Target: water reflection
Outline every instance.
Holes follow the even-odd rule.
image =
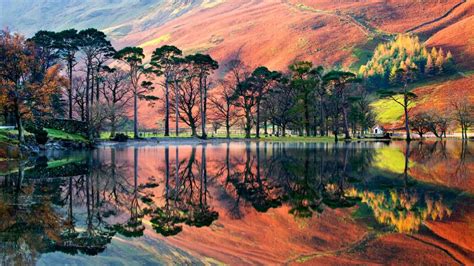
[[[186,230],[210,226],[224,216],[232,220],[244,220],[251,210],[261,213],[286,206],[290,215],[297,219],[315,219],[327,209],[354,208],[363,222],[373,218],[384,231],[415,233],[428,221],[445,220],[456,211],[456,203],[470,198],[474,189],[472,173],[473,166],[472,153],[468,144],[459,142],[403,143],[386,144],[378,143],[355,143],[334,145],[325,143],[243,142],[192,146],[122,147],[112,148],[106,147],[84,154],[39,159],[35,162],[22,162],[0,178],[0,213],[2,220],[0,227],[0,255],[5,263],[33,263],[41,254],[57,251],[73,254],[95,255],[104,251],[116,234],[126,237],[140,237],[146,234],[146,220],[155,232],[165,237],[175,236]],[[460,195],[459,190],[467,192]]]

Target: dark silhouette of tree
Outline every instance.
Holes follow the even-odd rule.
[[[298,105],[298,97],[297,93],[289,83],[289,78],[282,78],[273,88],[271,92],[269,93],[268,98],[265,102],[265,108],[273,125],[279,126],[282,130],[282,136],[285,137],[286,135],[286,131],[290,123],[294,123],[298,120],[299,114],[297,107]]]
[[[77,63],[76,59],[76,55],[79,50],[79,37],[78,33],[76,29],[68,29],[60,32],[56,34],[56,46],[58,50],[59,55],[62,60],[66,62],[69,83],[67,92],[68,96],[68,115],[69,119],[73,119],[73,80],[73,69]]]
[[[144,81],[140,84],[140,81],[143,76],[149,74],[151,70],[145,67],[143,63],[145,56],[142,48],[138,47],[126,47],[119,51],[115,54],[114,58],[119,60],[123,62],[128,66],[128,70],[131,88],[132,88],[133,98],[134,127],[134,138],[137,139],[139,138],[138,127],[138,99],[150,100],[151,101],[156,100],[156,97],[147,94],[154,89],[151,83]]]
[[[418,133],[418,134],[421,140],[422,139],[424,134],[428,133],[430,130],[430,119],[427,114],[423,113],[421,113],[414,115],[411,119],[409,125],[412,130]]]
[[[453,111],[453,116],[460,126],[462,131],[462,139],[467,141],[468,137],[467,133],[469,129],[474,123],[474,105],[473,105],[466,99],[457,99],[459,100],[452,101],[451,104],[454,110]]]
[[[336,103],[335,105],[339,107],[335,109],[337,114],[340,109],[342,112],[345,140],[350,139],[348,116],[349,109],[350,105],[349,99],[351,91],[349,84],[354,83],[360,82],[354,73],[341,71],[331,71],[325,75],[324,78],[325,81],[332,86],[333,99]],[[337,140],[337,133],[336,135],[336,142]]]
[[[398,104],[403,107],[404,111],[406,138],[407,142],[411,140],[409,122],[410,121],[409,117],[409,113],[412,103],[418,96],[409,90],[408,85],[414,79],[416,68],[409,68],[405,69],[400,67],[396,72],[396,76],[397,84],[401,84],[402,86],[401,90],[384,90],[379,93],[385,98],[389,98]]]
[[[179,58],[183,52],[174,46],[165,45],[161,47],[156,49],[153,53],[150,64],[155,68],[155,72],[158,76],[163,74],[164,78],[165,98],[165,131],[164,135],[169,137],[169,112],[170,108],[169,97],[169,87],[174,83],[175,94],[176,130],[176,136],[180,135],[179,134],[178,129],[179,114],[179,110],[178,106],[179,104],[178,89],[178,72],[180,72],[179,65]]]
[[[311,77],[310,73],[312,69],[313,65],[311,62],[305,61],[300,61],[302,62],[297,62],[289,66],[289,68],[292,74],[291,83],[291,87],[295,88],[298,92],[298,97],[302,100],[304,115],[304,122],[303,122],[307,137],[310,136],[310,101],[316,85],[314,81]]]
[[[171,96],[178,99],[178,111],[176,111],[176,105],[170,107],[171,110],[178,114],[180,120],[190,127],[192,137],[197,136],[197,127],[201,121],[200,104],[200,91],[198,86],[195,81],[196,77],[195,74],[186,67],[185,66],[180,82],[179,86],[174,85],[176,89],[171,92]]]
[[[219,67],[218,62],[214,60],[211,56],[198,53],[196,54],[187,56],[186,60],[191,63],[191,67],[194,69],[193,71],[196,75],[198,79],[200,98],[201,127],[202,132],[201,137],[206,140],[207,136],[206,130],[207,108],[207,104],[208,92],[210,83],[209,76]]]
[[[214,122],[219,124],[222,122],[224,123],[226,131],[226,138],[230,138],[230,131],[231,127],[237,123],[239,114],[237,110],[234,105],[234,100],[235,86],[228,80],[223,79],[219,81],[219,91],[209,98],[213,108],[214,112],[211,117]]]
[[[134,95],[129,85],[129,74],[119,69],[114,68],[104,67],[103,84],[101,90],[106,108],[106,116],[110,123],[110,138],[114,138],[116,133],[117,127],[120,121],[119,120],[124,118],[127,114],[127,110]]]
[[[256,138],[260,138],[260,133],[261,111],[261,104],[264,98],[269,92],[275,83],[281,76],[280,72],[272,71],[268,70],[268,68],[262,66],[256,68],[253,72],[248,82],[250,82],[250,86],[255,87],[254,91],[256,92],[255,96],[256,108]]]
[[[100,58],[105,57],[111,56],[114,50],[110,42],[106,39],[106,35],[102,32],[92,28],[91,28],[80,31],[78,34],[78,46],[80,50],[84,55],[84,64],[86,68],[86,84],[85,99],[86,113],[85,118],[88,123],[91,115],[91,110],[90,105],[94,104],[93,103],[94,95],[94,84],[97,80],[97,65],[101,64]]]

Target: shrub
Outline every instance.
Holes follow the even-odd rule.
[[[43,145],[47,143],[48,139],[48,132],[46,130],[42,129],[39,129],[34,132],[33,132],[35,136],[36,142],[41,145]]]
[[[111,140],[113,141],[122,142],[127,142],[129,138],[128,135],[126,135],[122,133],[120,133],[116,134]]]

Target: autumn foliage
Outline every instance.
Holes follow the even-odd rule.
[[[431,76],[448,73],[452,71],[454,66],[451,52],[447,52],[440,48],[439,49],[434,47],[430,49],[420,42],[419,38],[414,35],[399,35],[393,41],[385,43],[379,44],[375,50],[372,59],[366,64],[360,67],[359,74],[365,78],[372,87],[388,87],[396,83],[396,73],[398,69],[417,68],[415,80],[425,78]]]
[[[48,66],[41,56],[41,52],[34,44],[18,34],[13,34],[5,30],[0,32],[0,107],[4,113],[13,115],[19,131],[19,140],[23,142],[23,124],[25,119],[32,119],[36,117],[47,115],[51,109],[53,96],[58,94],[65,81],[60,75],[60,65]]]

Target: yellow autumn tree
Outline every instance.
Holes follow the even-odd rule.
[[[19,143],[24,143],[24,120],[31,118],[33,113],[40,115],[48,111],[51,105],[51,97],[58,92],[64,84],[64,80],[60,74],[60,66],[56,65],[47,69],[42,70],[39,59],[38,61],[35,47],[33,43],[28,41],[22,36],[18,34],[13,34],[6,30],[0,31],[0,94],[5,96],[0,98],[0,104],[6,112],[13,114],[19,134],[18,135]],[[44,71],[41,76],[37,74]]]

